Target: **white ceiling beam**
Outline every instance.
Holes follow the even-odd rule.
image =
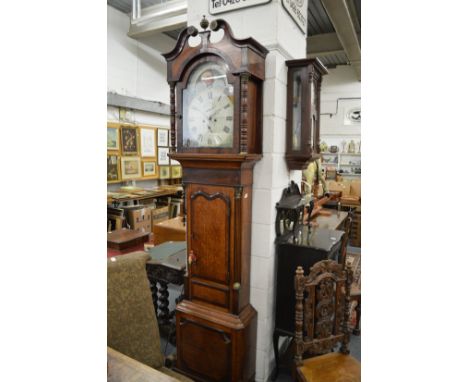
[[[344,50],[340,42],[336,33],[326,33],[324,34],[320,34],[307,37],[307,57],[311,58],[323,56],[332,54],[343,53]]]
[[[139,38],[158,33],[178,29],[187,25],[187,0],[176,0],[160,4],[141,9],[141,16],[131,20],[128,36],[134,38]]]
[[[349,62],[356,72],[359,82],[361,79],[361,51],[359,41],[346,0],[322,0],[322,3],[333,25],[339,40],[345,51]]]

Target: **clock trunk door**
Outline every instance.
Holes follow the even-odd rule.
[[[193,184],[189,184],[187,193],[188,211],[189,220],[188,225],[189,280],[189,294],[191,299],[210,303],[229,310],[231,304],[230,283],[233,253],[234,219],[233,209],[234,205],[234,189],[229,187],[218,187]]]

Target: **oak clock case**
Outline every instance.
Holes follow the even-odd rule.
[[[307,167],[308,163],[320,157],[320,149],[319,145],[320,137],[320,93],[322,76],[328,73],[326,69],[318,59],[301,59],[285,61],[288,68],[287,99],[286,144],[286,152],[285,157],[289,169],[299,170]]]
[[[165,55],[171,95],[171,141],[178,151],[168,154],[183,166],[183,184],[185,193],[188,263],[185,299],[176,306],[177,370],[196,380],[205,381],[245,381],[254,380],[257,315],[250,303],[250,258],[253,167],[262,155],[262,90],[267,50],[253,38],[236,39],[225,20],[212,21],[209,29],[207,19],[202,19],[200,32],[193,25],[181,31],[174,49]],[[221,30],[224,34],[221,40],[215,43],[211,42],[211,34]],[[190,46],[187,40],[198,35],[201,41],[198,46]]]

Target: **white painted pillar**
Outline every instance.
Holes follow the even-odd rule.
[[[275,249],[274,244],[275,236],[274,225],[276,213],[275,204],[279,201],[282,191],[288,184],[291,179],[300,184],[301,178],[300,171],[288,171],[284,157],[285,149],[286,89],[287,80],[286,59],[306,58],[306,37],[284,9],[280,0],[273,0],[268,4],[246,8],[236,11],[214,15],[208,14],[209,0],[190,0],[188,4],[188,24],[198,27],[203,15],[210,21],[217,18],[225,19],[231,26],[235,37],[240,38],[253,37],[271,51],[266,57],[266,79],[264,83],[263,122],[263,159],[256,164],[254,171],[253,198],[250,301],[258,313],[257,345],[256,354],[256,381],[266,381],[272,372],[274,365],[272,338],[274,325],[275,281]]]

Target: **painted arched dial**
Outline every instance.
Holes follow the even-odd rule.
[[[217,62],[209,61],[201,64],[191,73],[187,83],[187,87],[183,91],[183,146],[188,147],[233,148],[234,101],[234,86],[228,83],[227,74],[227,65]]]

